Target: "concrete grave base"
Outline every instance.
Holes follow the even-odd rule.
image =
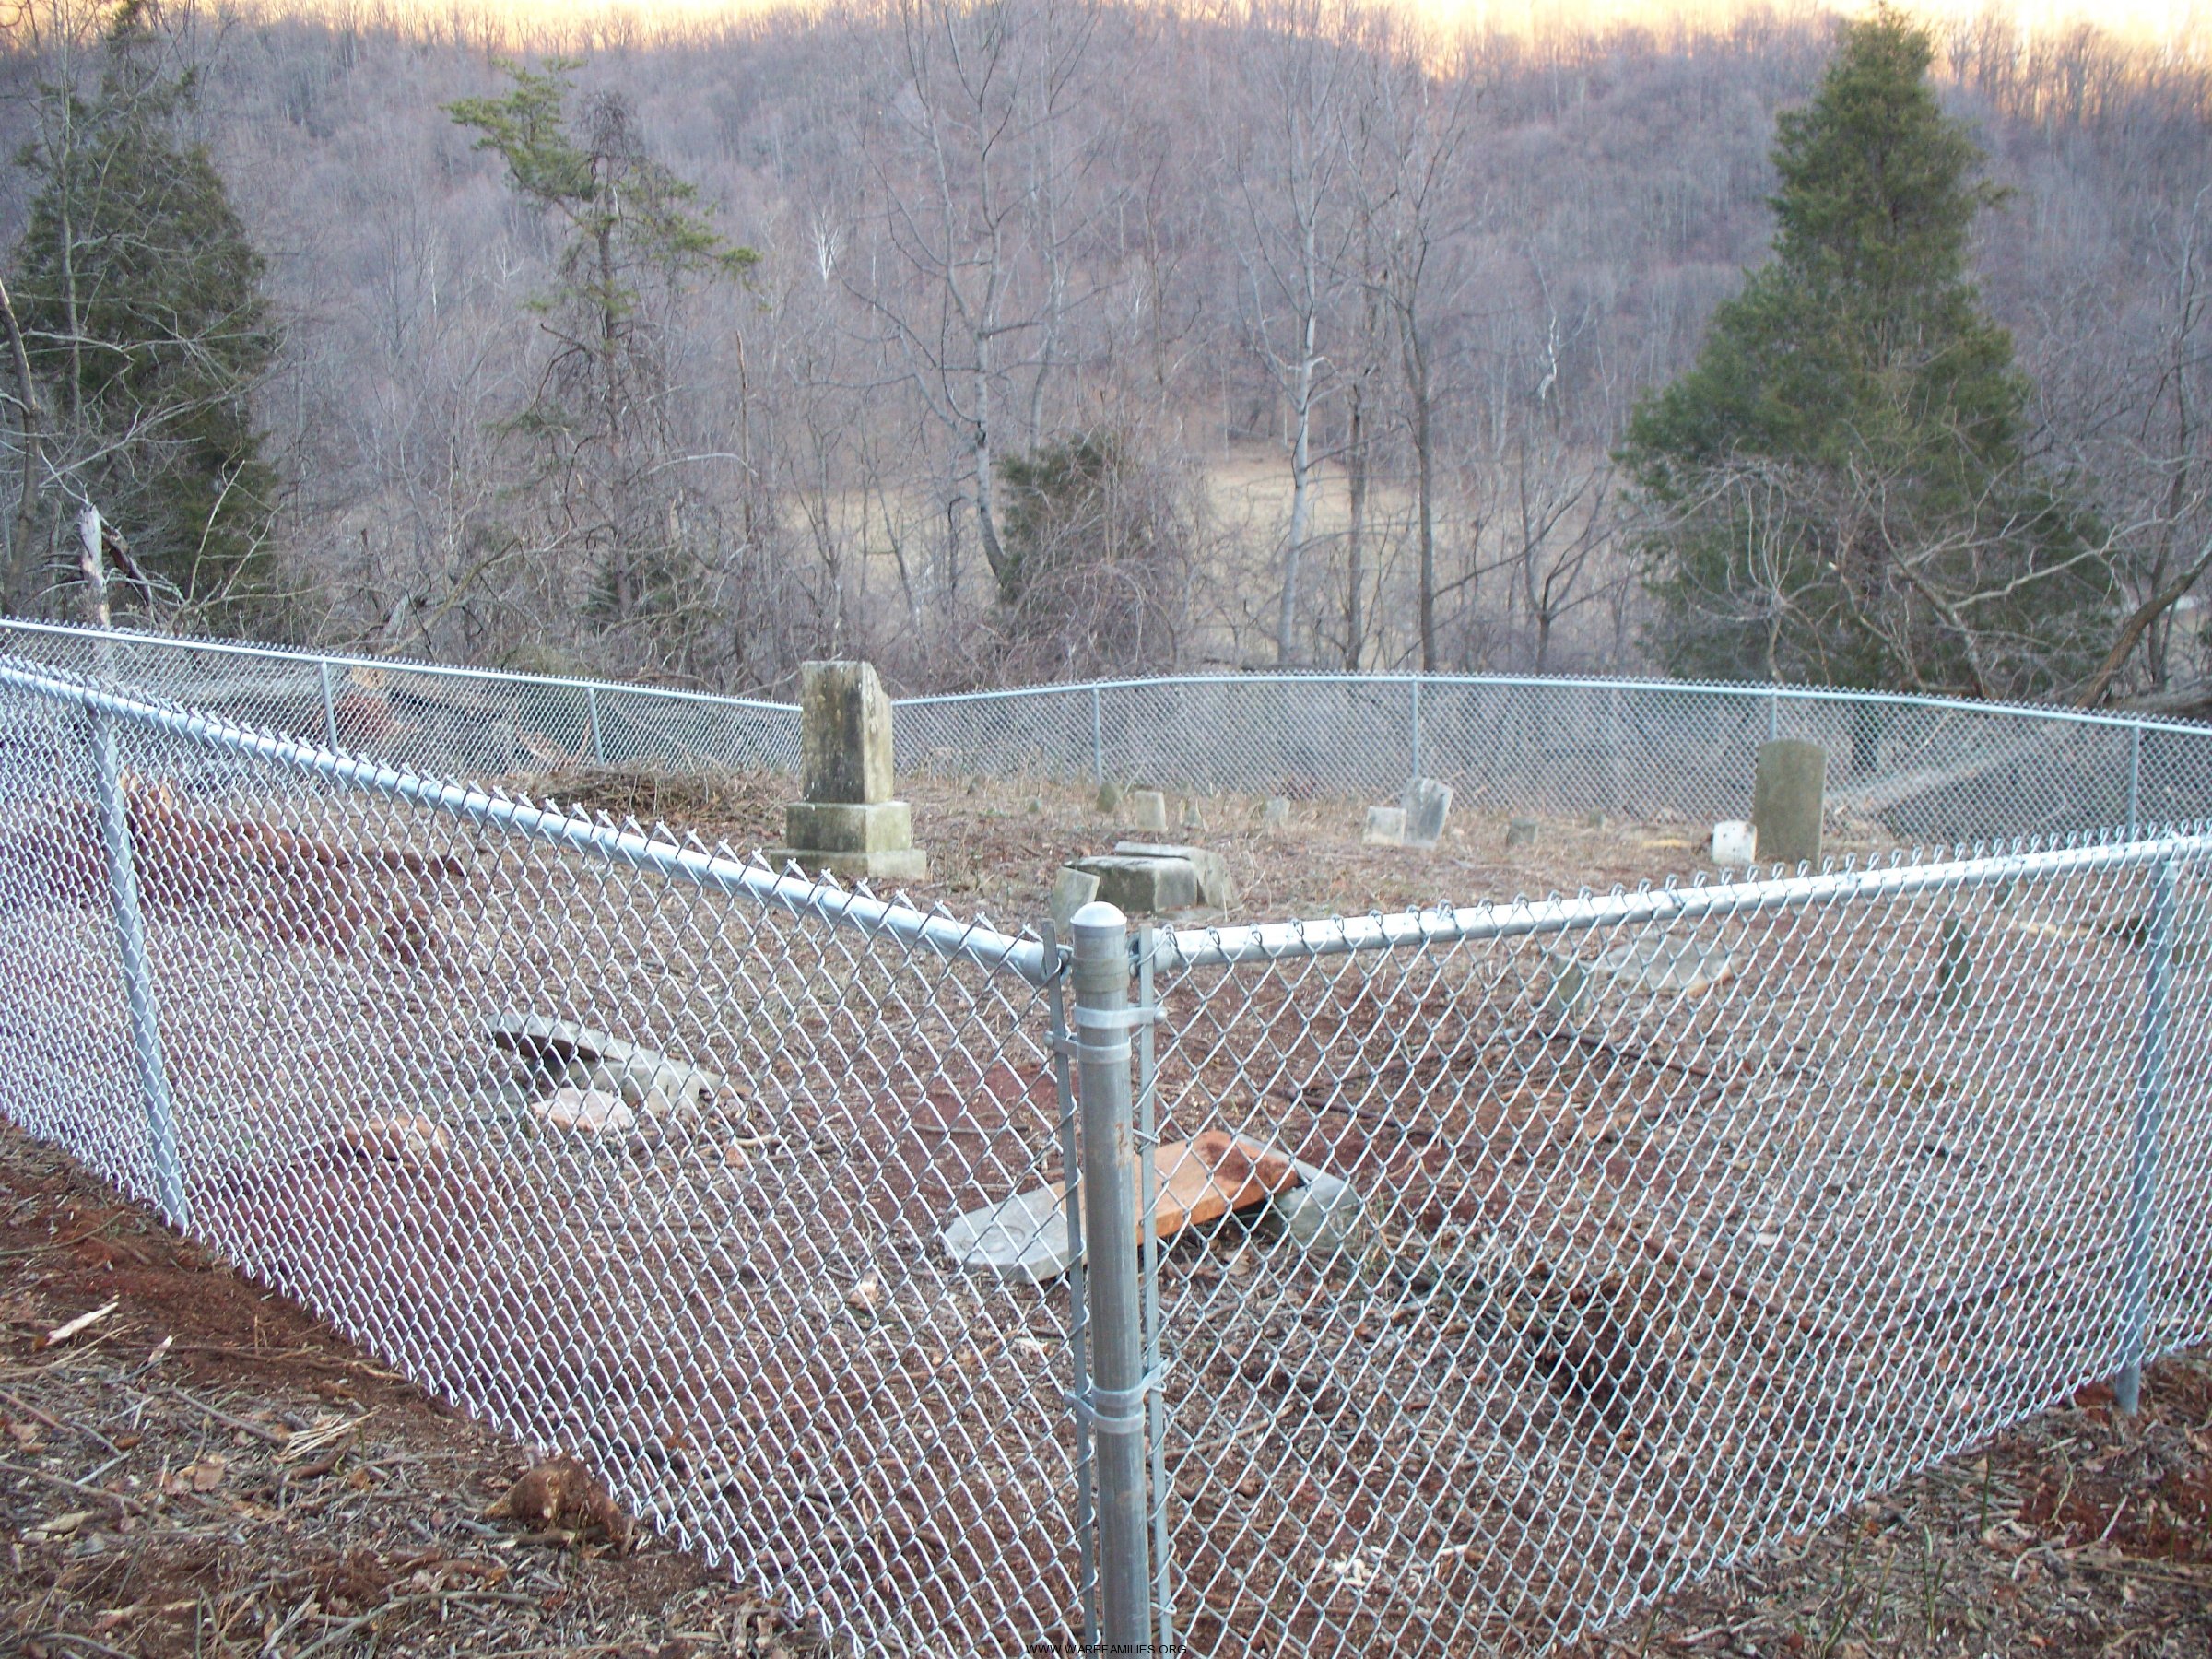
[[[1185,858],[1117,854],[1087,856],[1071,862],[1069,869],[1095,877],[1098,881],[1097,899],[1130,913],[1159,913],[1192,909],[1202,903],[1203,888],[1198,868]]]
[[[854,804],[803,801],[788,803],[785,808],[786,843],[792,847],[810,849],[821,853],[872,853],[908,850],[912,844],[911,807],[905,801],[890,800],[877,803]]]
[[[908,848],[873,852],[826,852],[799,848],[765,848],[762,854],[775,871],[782,875],[787,864],[796,863],[807,874],[830,874],[841,880],[883,880],[917,881],[927,879],[927,854],[921,848]]]
[[[1114,854],[1142,857],[1179,859],[1190,864],[1198,873],[1201,903],[1225,908],[1234,902],[1235,894],[1225,859],[1218,853],[1196,846],[1134,841],[1118,841],[1113,848]]]

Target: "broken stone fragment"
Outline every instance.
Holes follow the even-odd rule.
[[[1202,886],[1198,870],[1188,859],[1118,854],[1088,856],[1074,861],[1069,868],[1095,877],[1100,884],[1095,897],[1129,913],[1162,913],[1192,909],[1201,902]]]
[[[1509,849],[1534,848],[1539,840],[1539,821],[1527,818],[1515,818],[1509,822],[1505,844]]]
[[[564,1074],[569,1084],[579,1088],[615,1095],[638,1112],[649,1117],[662,1117],[675,1111],[696,1109],[708,1103],[717,1092],[714,1079],[698,1069],[641,1049],[620,1064],[605,1061],[571,1063]]]
[[[344,1126],[338,1138],[348,1150],[364,1157],[375,1157],[404,1164],[416,1165],[443,1161],[452,1149],[452,1137],[442,1126],[421,1115],[371,1116]]]
[[[654,1112],[687,1104],[703,1104],[724,1092],[737,1092],[730,1078],[574,1022],[505,1012],[486,1022],[486,1035],[493,1044],[531,1063],[538,1071],[582,1088],[595,1088],[623,1098],[635,1108],[655,1097],[662,1102]],[[604,1075],[592,1076],[594,1066],[604,1066]]]
[[[1406,814],[1403,807],[1374,806],[1368,808],[1362,837],[1362,843],[1371,845],[1400,846],[1406,842]]]
[[[1200,902],[1224,909],[1234,902],[1235,893],[1225,859],[1217,852],[1198,846],[1135,841],[1118,841],[1113,848],[1114,854],[1141,857],[1178,859],[1192,865],[1198,874]]]
[[[1733,978],[1734,960],[1725,947],[1694,938],[1660,936],[1639,938],[1600,954],[1594,966],[1596,971],[1634,989],[1680,994],[1699,994]]]
[[[1118,810],[1123,802],[1124,793],[1120,785],[1112,781],[1100,783],[1096,797],[1096,809],[1102,814],[1111,814]]]
[[[1100,887],[1100,878],[1095,873],[1065,865],[1056,876],[1049,900],[1049,910],[1055,924],[1064,934],[1070,925],[1075,912],[1097,898]]]
[[[605,1136],[627,1134],[637,1127],[637,1112],[618,1096],[597,1089],[585,1089],[566,1086],[557,1089],[548,1100],[533,1103],[532,1110],[552,1128]]]

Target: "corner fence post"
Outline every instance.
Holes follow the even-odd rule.
[[[595,686],[587,686],[587,714],[590,736],[594,763],[601,766],[606,764],[598,694]]]
[[[335,714],[333,678],[329,661],[325,658],[318,661],[322,698],[325,718],[325,732],[328,747],[335,750],[340,747],[337,720]]]
[[[1131,1070],[1133,1022],[1149,1013],[1129,1006],[1131,967],[1126,918],[1112,905],[1093,901],[1072,918],[1076,1042],[1079,1064],[1083,1211],[1092,1388],[1078,1409],[1090,1424],[1098,1489],[1097,1516],[1100,1631],[1107,1651],[1137,1654],[1151,1645],[1146,1463],[1147,1394],[1138,1250],[1138,1195]]]
[[[1151,1441],[1154,1611],[1158,1625],[1158,1651],[1162,1656],[1176,1653],[1168,1503],[1170,1488],[1165,1463],[1165,1402],[1159,1383],[1162,1371],[1162,1335],[1159,1292],[1159,1242],[1155,1226],[1142,1227],[1144,1292],[1144,1362],[1147,1382],[1147,1425]],[[1136,1118],[1141,1178],[1142,1217],[1149,1218],[1157,1212],[1158,1077],[1155,1024],[1148,1020],[1138,1028]],[[1139,1007],[1156,1008],[1155,928],[1147,924],[1137,929]]]
[[[1094,687],[1090,692],[1091,737],[1095,784],[1102,788],[1105,782],[1103,749],[1101,697],[1100,689]]]
[[[165,1068],[145,939],[126,799],[123,789],[114,716],[89,710],[101,829],[113,918],[138,1070],[157,1202],[169,1223],[182,1230],[190,1224],[183,1189],[171,1100]]]
[[[2156,866],[2145,945],[2146,986],[2137,1087],[2131,1147],[2126,1267],[2122,1307],[2123,1366],[2113,1386],[2120,1411],[2130,1416],[2137,1411],[2150,1323],[2150,1281],[2155,1245],[2156,1207],[2166,1076],[2177,878],[2177,861],[2169,858]]]

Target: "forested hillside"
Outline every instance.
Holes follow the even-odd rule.
[[[865,653],[916,689],[1092,673],[1246,666],[1611,671],[1654,666],[1662,607],[1637,566],[1658,506],[1617,460],[1639,400],[1680,377],[1774,235],[1776,115],[1810,100],[1836,49],[1833,19],[1807,10],[1712,26],[1449,38],[1297,0],[1229,8],[906,0],[755,16],[708,30],[557,41],[459,13],[429,28],[354,13],[290,18],[146,9],[123,44],[114,9],[27,13],[4,63],[6,271],[25,319],[0,471],[15,608],[78,614],[78,505],[96,504],[142,576],[119,602],[180,629],[248,629],[410,655],[633,674],[734,689],[776,686],[802,656]],[[1987,159],[1966,267],[2025,381],[2018,463],[2069,496],[2111,592],[2036,694],[2143,697],[2205,677],[2194,578],[2212,550],[2212,64],[2085,30],[2030,38],[1994,19],[1936,26],[1929,84]],[[192,296],[119,313],[172,331],[158,385],[116,414],[119,381],[90,382],[55,307],[87,279],[97,191],[148,168],[194,260]],[[168,257],[100,265],[101,282],[183,284]],[[1947,665],[1930,688],[1986,690]],[[215,418],[245,407],[256,443]],[[200,199],[199,156],[228,199]]]

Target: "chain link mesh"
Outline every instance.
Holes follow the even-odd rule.
[[[2212,813],[2212,742],[2201,727],[2037,709],[1767,687],[1542,679],[1252,675],[1052,688],[901,700],[894,707],[900,753],[905,765],[936,771],[1138,782],[1197,793],[1393,797],[1414,774],[1451,783],[1461,808],[1704,820],[1742,816],[1758,747],[1775,736],[1816,741],[1828,752],[1830,806],[1912,845],[2086,833],[2118,825],[2189,820]]]
[[[0,703],[0,1100],[27,1130],[62,1143],[125,1193],[162,1201],[161,1155],[142,1107],[103,847],[94,720],[111,723],[173,1126],[181,1216],[198,1238],[443,1396],[512,1435],[587,1455],[632,1512],[877,1652],[1002,1651],[1065,1634],[1078,1593],[1069,1312],[1065,1288],[1013,1301],[955,1272],[935,1242],[946,1213],[1057,1175],[1061,1125],[1039,947],[956,919],[861,900],[662,836],[357,765],[141,700],[88,718],[88,689],[10,669]]]
[[[1290,1194],[1146,1250],[1157,1613],[1176,1652],[1535,1655],[1760,1550],[2093,1380],[2212,1333],[2212,838],[2140,827],[2212,803],[2212,736],[2188,728],[1757,688],[1257,677],[900,702],[901,760],[941,771],[1128,776],[1194,789],[1382,793],[1416,768],[1501,806],[1700,816],[1742,808],[1756,747],[1771,734],[1814,737],[1830,753],[1831,801],[1933,841],[2134,824],[2135,831],[1796,877],[1347,920],[1139,934],[1138,1136],[1148,1147],[1221,1131],[1295,1175]],[[635,1513],[872,1653],[1060,1652],[1089,1633],[1084,1288],[1077,1277],[1019,1284],[961,1273],[939,1242],[947,1218],[1076,1173],[1058,947],[947,913],[776,875],[731,853],[449,782],[441,774],[512,771],[525,732],[570,747],[592,718],[662,764],[790,764],[791,710],[488,676],[383,682],[396,731],[352,731],[322,698],[323,659],[10,626],[0,659],[0,1095],[8,1113],[471,1413],[518,1437],[587,1455]]]
[[[121,632],[105,635],[53,625],[0,620],[0,652],[195,707],[244,726],[368,756],[400,769],[436,775],[484,778],[596,765],[695,772],[753,769],[792,771],[798,766],[797,711],[791,705],[615,683],[505,674],[388,659],[328,657],[266,647]]]

